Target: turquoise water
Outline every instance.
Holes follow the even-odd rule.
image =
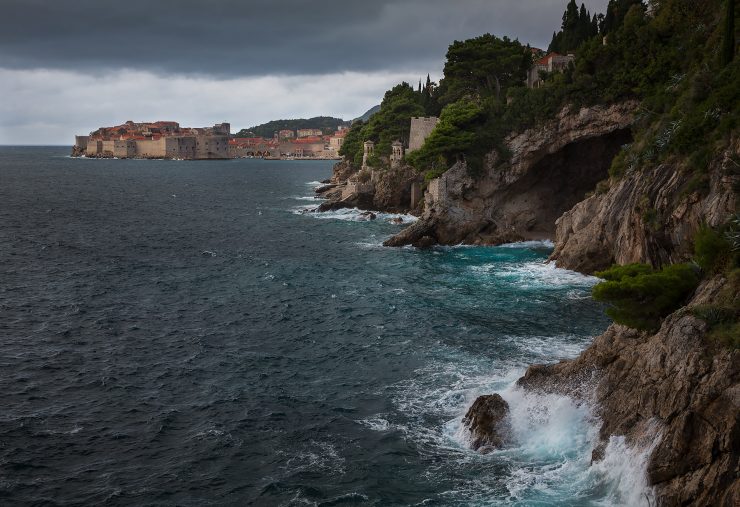
[[[3,375],[0,384],[0,498],[5,503],[208,505],[636,505],[643,501],[642,458],[617,439],[611,442],[604,465],[589,467],[597,425],[588,407],[558,396],[527,396],[512,385],[530,363],[575,357],[609,322],[589,295],[594,279],[545,264],[551,244],[529,243],[492,247],[449,247],[427,250],[383,248],[382,241],[401,228],[382,213],[376,221],[362,221],[357,210],[313,214],[312,187],[331,174],[331,163],[246,160],[196,162],[68,159],[59,148],[0,148],[0,296]],[[460,419],[477,395],[496,391],[510,402],[516,442],[509,448],[483,456],[469,450]]]

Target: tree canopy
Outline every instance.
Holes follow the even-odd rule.
[[[371,140],[376,143],[375,152],[378,156],[389,155],[391,151],[391,143],[396,140],[408,145],[411,118],[417,116],[424,116],[426,112],[423,103],[422,93],[414,90],[408,83],[403,82],[386,92],[380,106],[380,110],[370,117],[367,123],[355,123],[345,139],[339,153],[356,164],[361,163],[362,158],[364,141]]]
[[[334,132],[338,126],[345,124],[344,119],[324,116],[320,116],[307,119],[287,119],[275,120],[259,125],[241,130],[233,136],[238,137],[260,137],[271,138],[278,130],[317,129],[321,129],[324,134],[330,134]]]
[[[516,40],[512,40],[507,37],[499,38],[489,33],[478,37],[464,41],[456,41],[449,47],[444,68],[444,78],[440,86],[440,101],[444,105],[466,97],[477,99],[493,96],[500,98],[507,88],[513,85],[521,85],[532,62],[531,52]]]
[[[592,19],[590,14],[586,9],[584,4],[581,4],[580,11],[575,0],[570,0],[563,15],[561,30],[554,34],[551,42],[548,48],[548,52],[557,52],[563,54],[574,51],[585,41],[595,36],[599,33],[599,21],[595,14]]]

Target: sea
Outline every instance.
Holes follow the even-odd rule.
[[[172,161],[69,158],[69,147],[1,147],[0,160],[0,505],[303,506],[582,506],[651,505],[645,481],[645,452],[612,437],[603,462],[590,464],[599,424],[592,407],[561,396],[527,394],[514,385],[530,363],[547,363],[577,356],[609,323],[602,306],[589,297],[596,279],[547,264],[553,245],[546,240],[489,247],[386,248],[381,243],[416,218],[380,213],[371,221],[358,210],[317,213],[313,189],[332,174],[332,161]],[[511,405],[512,443],[486,455],[469,450],[469,432],[460,422],[477,395],[500,393]]]

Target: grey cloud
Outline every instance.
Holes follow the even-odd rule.
[[[487,32],[519,38],[523,42],[542,47],[548,43],[553,30],[558,27],[567,0],[375,0],[371,1],[329,0],[279,0],[275,1],[201,0],[2,0],[0,20],[0,67],[20,69],[51,68],[88,72],[125,68],[145,70],[163,74],[204,74],[223,77],[236,76],[318,74],[347,71],[360,72],[414,68],[438,67],[450,42]],[[607,0],[585,1],[590,11],[603,11]]]

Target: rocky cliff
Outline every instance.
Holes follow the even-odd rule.
[[[700,224],[719,225],[736,212],[736,197],[739,180],[740,141],[735,137],[724,152],[715,155],[703,174],[676,159],[651,168],[634,169],[617,179],[608,179],[608,167],[622,146],[631,141],[630,127],[638,104],[627,102],[615,105],[562,111],[557,118],[537,128],[509,136],[505,141],[512,156],[505,164],[495,152],[489,155],[482,175],[472,176],[462,162],[431,183],[425,195],[423,218],[385,243],[389,245],[490,244],[529,239],[553,239],[556,247],[551,257],[559,266],[589,273],[616,263],[645,262],[657,265],[686,261],[691,255],[692,239]],[[688,304],[665,319],[659,331],[653,334],[613,325],[576,359],[555,364],[531,366],[518,384],[521,389],[561,393],[588,402],[601,422],[600,442],[593,451],[593,460],[599,461],[611,436],[624,436],[630,445],[649,450],[647,478],[659,505],[740,505],[740,381],[739,351],[713,342],[707,335],[707,323],[694,316],[691,308],[715,302],[728,281],[720,275],[702,284]],[[484,452],[505,443],[508,407],[504,401],[489,395],[476,400],[462,421],[472,432],[473,447]],[[740,306],[736,286],[731,295],[733,306]]]
[[[707,338],[707,324],[692,315],[692,308],[715,301],[728,282],[719,276],[702,284],[689,304],[667,318],[657,333],[651,334],[613,325],[576,359],[555,364],[531,366],[518,382],[519,387],[529,390],[561,393],[590,402],[601,422],[600,443],[593,451],[594,461],[601,460],[607,441],[613,435],[625,435],[628,443],[637,446],[652,445],[647,468],[647,478],[659,505],[740,506],[740,350],[721,346]],[[735,291],[734,303],[740,306],[740,299]]]
[[[690,255],[693,235],[701,224],[716,226],[725,222],[736,210],[736,190],[740,184],[740,139],[735,138],[724,152],[717,155],[707,169],[706,174],[698,176],[692,171],[682,169],[677,161],[638,171],[634,170],[612,183],[607,192],[587,198],[562,215],[556,222],[554,259],[558,266],[585,272],[603,269],[615,263],[622,264],[640,262],[658,265],[685,261]],[[692,189],[692,184],[699,180],[704,188]]]
[[[495,151],[487,156],[482,175],[471,175],[464,162],[457,163],[439,178],[431,182],[425,194],[425,206],[422,219],[387,242],[390,247],[408,244],[492,244],[529,239],[552,239],[555,235],[555,222],[561,215],[583,199],[588,192],[593,191],[598,182],[606,178],[611,161],[623,145],[631,141],[630,126],[638,103],[630,101],[608,106],[599,106],[577,109],[565,108],[553,119],[538,127],[510,135],[505,141],[511,157],[503,161]]]
[[[417,213],[418,203],[412,199],[412,188],[416,186],[420,188],[421,177],[411,166],[403,165],[392,168],[384,168],[359,170],[343,160],[335,165],[332,176],[325,186],[316,188],[317,195],[327,200],[321,204],[319,211],[325,211],[343,208],[358,208],[373,211],[400,213]]]

